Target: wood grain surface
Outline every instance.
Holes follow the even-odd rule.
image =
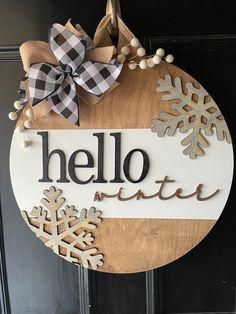
[[[96,247],[104,254],[104,265],[98,269],[100,272],[125,273],[139,272],[159,267],[173,261],[186,253],[198,244],[209,232],[216,222],[215,220],[151,219],[110,219],[106,218],[98,228],[94,231]],[[90,106],[82,100],[80,100],[80,128],[71,124],[63,118],[51,111],[42,118],[34,122],[34,129],[79,129],[96,129],[151,128],[151,120],[159,116],[160,111],[170,112],[170,102],[166,101],[161,101],[161,95],[156,92],[157,80],[163,77],[168,73],[174,76],[180,76],[184,82],[192,81],[197,87],[199,85],[192,77],[175,66],[162,61],[159,66],[146,70],[137,69],[131,72],[125,65],[118,80],[121,84],[113,90],[94,106]],[[23,123],[26,118],[23,111],[18,123]]]

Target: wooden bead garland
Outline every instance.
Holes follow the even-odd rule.
[[[146,50],[142,47],[141,47],[137,49],[137,55],[141,57],[145,56],[146,54]]]
[[[16,112],[10,112],[8,115],[9,119],[13,121],[17,119],[17,117],[18,117]]]
[[[147,64],[149,68],[151,68],[155,66],[155,64],[153,60],[153,58],[149,58],[148,60],[147,58]]]
[[[132,40],[131,38],[130,45],[135,48],[136,48],[140,46],[140,42],[138,38],[133,38]]]
[[[161,63],[162,60],[160,56],[159,55],[155,55],[152,59],[154,63],[155,65],[156,63],[156,65]]]
[[[125,46],[121,48],[121,52],[122,54],[127,56],[130,52],[129,48],[126,46]]]
[[[20,101],[15,101],[14,104],[14,108],[18,110],[20,110],[24,107],[23,106]]]
[[[164,57],[165,53],[164,49],[162,48],[158,48],[156,51],[156,55],[160,56],[161,58]]]
[[[26,112],[26,116],[30,118],[33,118],[33,110],[31,109],[27,109]]]
[[[147,61],[144,59],[140,61],[139,66],[141,69],[147,69],[148,67]]]
[[[26,139],[25,138],[24,133],[25,129],[31,129],[33,126],[34,115],[33,110],[32,108],[28,108],[27,110],[26,108],[25,114],[28,119],[26,120],[25,120],[24,124],[19,124],[16,129],[18,132],[22,134],[23,138],[21,143],[21,147],[24,148],[26,148],[30,146],[32,142]],[[16,110],[17,111],[13,111],[8,114],[8,118],[13,121],[18,119],[18,113],[23,109],[25,104],[22,104],[21,101],[17,100],[16,100],[13,105]]]
[[[172,63],[174,59],[174,56],[171,54],[170,54],[165,57],[165,61],[169,63]]]
[[[33,124],[31,120],[26,120],[24,123],[25,128],[30,129],[32,128]]]
[[[131,61],[128,65],[129,69],[134,70],[136,69],[137,65],[133,60],[133,62]]]
[[[152,68],[156,65],[160,64],[163,58],[164,58],[166,62],[171,63],[174,61],[174,57],[171,53],[165,56],[165,52],[163,48],[159,48],[157,49],[155,54],[150,56],[146,56],[146,50],[142,47],[138,38],[132,38],[129,44],[125,46],[123,46],[117,54],[117,58],[118,62],[125,64],[123,65],[128,65],[129,70],[134,70],[138,67],[143,70],[150,68]],[[128,47],[137,48],[136,53],[136,55],[132,56],[129,59],[128,57],[131,52],[130,48]]]

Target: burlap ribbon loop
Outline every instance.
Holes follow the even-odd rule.
[[[102,47],[112,45],[112,42],[111,37],[108,31],[108,27],[111,22],[111,15],[109,14],[104,17],[99,24],[95,32],[94,39],[93,38],[94,46],[97,47]],[[118,29],[119,33],[118,34],[118,42],[117,49],[121,50],[120,49],[130,43],[131,39],[135,37],[135,36],[129,29],[123,21],[119,15],[117,15]]]

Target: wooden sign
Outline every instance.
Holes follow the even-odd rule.
[[[44,117],[35,120],[32,129],[24,133],[26,140],[32,144],[27,150],[20,147],[21,134],[15,131],[12,140],[10,162],[12,184],[16,199],[24,219],[32,231],[49,247],[56,253],[71,262],[103,272],[127,273],[144,271],[165,265],[186,253],[199,243],[207,234],[219,218],[229,195],[233,172],[233,153],[230,134],[222,114],[214,101],[200,84],[180,69],[163,61],[158,67],[132,71],[125,66],[118,80],[120,85],[114,89],[95,106],[90,106],[81,99],[80,106],[80,126],[75,126],[53,111],[49,111]],[[18,122],[18,126],[22,125],[26,119],[26,107]]]
[[[224,207],[230,190],[233,170],[233,154],[230,134],[223,116],[215,102],[203,87],[187,74],[166,62],[162,62],[164,50],[159,48],[154,56],[146,56],[145,49],[118,16],[119,37],[117,51],[113,46],[106,30],[112,18],[108,15],[100,22],[93,42],[78,24],[75,28],[69,21],[65,26],[54,24],[50,30],[49,43],[39,42],[27,42],[20,48],[24,68],[27,73],[20,87],[21,103],[15,102],[16,109],[24,108],[13,136],[10,160],[11,175],[14,192],[23,217],[30,229],[54,252],[72,263],[100,271],[123,273],[143,271],[164,265],[186,253],[206,235],[218,219]],[[17,118],[17,112],[11,112],[8,117],[13,120]],[[164,60],[172,63],[173,55],[167,55]],[[22,137],[25,149],[21,147]]]

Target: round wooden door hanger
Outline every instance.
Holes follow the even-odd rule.
[[[204,88],[189,75],[169,62],[173,60],[173,55],[164,56],[164,50],[159,48],[155,55],[147,57],[139,42],[118,17],[120,35],[117,51],[112,45],[106,30],[111,16],[106,16],[100,24],[92,41],[78,24],[75,28],[69,22],[64,26],[55,23],[51,28],[49,43],[35,41],[22,44],[21,54],[26,75],[21,84],[20,91],[21,100],[14,103],[18,110],[22,109],[13,136],[10,155],[10,168],[13,190],[23,218],[34,234],[58,255],[75,264],[104,272],[122,273],[141,272],[162,266],[178,258],[196,246],[210,231],[222,213],[230,191],[233,172],[233,153],[230,134],[219,108]],[[17,113],[11,112],[8,117],[15,120]]]

